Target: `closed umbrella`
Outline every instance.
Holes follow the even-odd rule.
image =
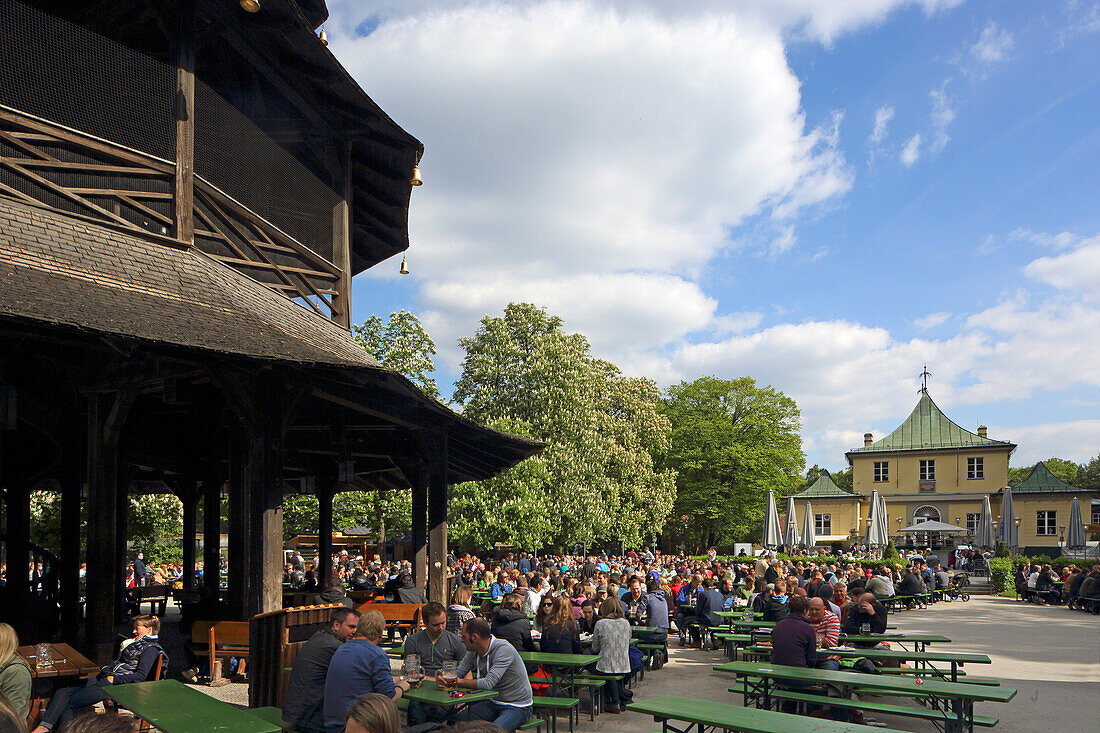
[[[1006,486],[1002,491],[1000,537],[1006,546],[1011,549],[1018,547],[1018,529],[1015,522],[1014,515],[1013,498],[1011,488]]]
[[[1078,498],[1074,497],[1071,503],[1069,519],[1066,536],[1066,547],[1070,549],[1079,550],[1085,547],[1086,541],[1083,522]]]
[[[804,519],[802,529],[802,542],[808,550],[812,549],[816,544],[816,533],[814,516],[811,504],[806,502],[804,512]]]
[[[793,496],[788,498],[786,519],[783,536],[783,542],[790,550],[799,544],[799,535],[795,510],[795,504]]]
[[[774,495],[773,491],[769,489],[764,523],[763,544],[765,548],[772,549],[776,548],[782,541]]]
[[[977,526],[975,530],[974,544],[981,548],[995,548],[996,539],[992,524],[992,515],[988,495],[983,498],[983,503]],[[1002,521],[1002,531],[1006,525]]]
[[[882,547],[886,544],[880,539],[885,535],[885,530],[880,526],[882,510],[880,497],[876,488],[872,493],[869,510],[869,519],[865,537],[865,544],[869,547]]]
[[[882,494],[879,497],[879,511],[878,513],[880,520],[878,527],[880,532],[879,540],[882,547],[885,547],[889,542],[889,538],[888,534],[889,528],[889,518],[885,498]]]

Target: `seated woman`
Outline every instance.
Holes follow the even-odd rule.
[[[540,651],[547,653],[580,654],[582,650],[579,640],[576,622],[573,617],[570,600],[563,596],[547,596],[542,599],[540,611],[546,609],[541,627]]]
[[[32,691],[32,677],[28,665],[18,653],[19,641],[16,630],[8,623],[0,623],[0,691],[6,698],[20,719],[24,720],[28,717],[30,696]]]
[[[73,718],[74,712],[80,708],[89,706],[108,698],[103,688],[114,685],[145,681],[154,670],[158,657],[164,655],[164,664],[167,664],[167,656],[160,644],[158,637],[160,622],[156,616],[140,615],[133,618],[133,640],[125,643],[117,659],[112,664],[102,668],[96,678],[85,681],[82,685],[60,688],[54,695],[46,709],[40,724],[32,733],[45,733],[59,724],[64,724]]]

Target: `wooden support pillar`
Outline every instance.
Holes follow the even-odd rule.
[[[79,632],[80,614],[80,595],[79,580],[81,524],[80,513],[82,497],[81,467],[83,450],[83,431],[71,428],[60,481],[61,497],[61,542],[59,562],[60,572],[61,638],[67,643],[76,644]],[[74,428],[78,421],[73,419]]]
[[[348,140],[342,155],[344,179],[341,192],[342,198],[333,209],[333,263],[340,272],[335,285],[336,294],[332,297],[332,320],[346,328],[351,327],[351,258],[350,253],[352,226],[351,215],[353,184],[352,179],[351,144]]]
[[[240,620],[245,619],[246,598],[250,575],[250,558],[249,547],[251,543],[251,514],[248,510],[249,504],[248,490],[252,483],[251,474],[252,462],[248,458],[249,439],[239,434],[231,443],[230,454],[230,472],[228,490],[228,593],[225,599],[231,617]]]
[[[196,522],[197,507],[199,496],[197,484],[194,480],[188,479],[181,485],[180,496],[183,512],[182,520],[183,548],[182,554],[183,560],[183,588],[189,590],[193,589],[196,566]]]
[[[86,473],[88,488],[87,554],[85,634],[87,653],[97,663],[104,664],[113,659],[115,607],[121,588],[120,568],[118,561],[117,513],[115,507],[118,495],[119,472],[118,451],[118,435],[133,398],[125,393],[91,395],[88,400],[86,449],[87,453]]]
[[[129,489],[131,474],[130,468],[125,456],[125,446],[120,444],[117,449],[118,463],[115,506],[116,512],[116,527],[115,561],[114,565],[117,579],[114,585],[115,591],[115,623],[120,624],[125,623],[128,617],[125,601],[126,591],[124,582],[136,553],[132,555],[127,549],[129,506]],[[140,586],[142,578],[135,578],[135,583]]]
[[[448,529],[447,513],[448,505],[447,461],[448,442],[446,432],[435,433],[429,441],[427,510],[429,531],[428,562],[428,589],[427,593],[429,600],[448,604],[446,584]]]
[[[412,491],[412,503],[411,507],[412,521],[411,531],[413,562],[413,571],[416,587],[426,591],[427,587],[428,565],[428,547],[427,538],[428,518],[427,514],[428,496],[428,473],[418,461],[407,469]]]
[[[250,473],[249,510],[251,514],[251,540],[249,546],[251,575],[247,597],[246,616],[282,609],[283,533],[282,503],[283,499],[283,386],[274,374],[265,374],[260,381],[257,405],[259,409],[259,434],[251,441],[250,460],[254,466]]]
[[[217,460],[211,457],[208,467],[207,475],[203,485],[203,532],[204,536],[203,557],[204,570],[203,575],[203,586],[216,596],[220,589],[220,545],[221,523],[220,515],[222,483]]]
[[[331,582],[332,560],[333,504],[335,489],[334,484],[328,481],[324,481],[317,489],[317,495],[319,507],[318,522],[318,563],[320,567],[314,569],[320,583],[327,583]]]
[[[194,34],[195,13],[194,0],[180,0],[176,14],[177,24],[174,47],[177,70],[175,150],[175,169],[173,194],[175,234],[176,238],[194,244],[194,147],[195,125],[195,57]]]
[[[29,486],[23,482],[15,483],[9,481],[5,487],[7,495],[7,562],[8,566],[7,579],[7,589],[12,598],[23,599],[29,591],[30,515]]]

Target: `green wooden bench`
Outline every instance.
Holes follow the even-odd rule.
[[[795,701],[805,705],[809,704],[856,709],[866,712],[885,714],[928,720],[941,724],[946,724],[952,720],[952,715],[943,711],[919,707],[899,705],[842,698],[836,698],[776,689],[771,692],[771,697],[779,699]],[[996,717],[975,715],[973,721],[976,726],[992,727],[997,725],[999,721]],[[730,692],[741,693],[741,688],[730,688]]]
[[[280,726],[285,733],[297,733],[295,728],[290,724],[284,722],[281,717],[281,710],[276,707],[261,707],[248,709],[248,712],[271,724]]]
[[[594,720],[596,714],[602,712],[602,689],[607,683],[607,679],[592,679],[580,677],[576,677],[573,682],[573,687],[578,688],[587,689],[589,696],[590,716],[590,720]],[[529,681],[533,684],[548,684],[548,678],[536,676],[529,676]]]
[[[569,732],[573,733],[574,729],[575,719],[579,719],[579,708],[580,702],[579,698],[551,697],[543,697],[535,696],[533,702],[533,708],[547,710],[551,713],[550,722],[550,733],[557,733],[557,712],[562,711],[567,712],[569,719]]]
[[[535,730],[539,733],[542,733],[542,727],[545,722],[541,719],[533,717],[516,729],[522,731]]]
[[[667,643],[645,642],[640,642],[633,645],[643,652],[643,670],[647,665],[652,669],[659,669],[667,659]],[[656,666],[652,665],[655,658],[659,662]]]
[[[651,716],[656,720],[665,723],[664,731],[673,730],[668,725],[668,721],[685,721],[692,727],[707,727],[743,733],[789,733],[794,730],[803,733],[858,733],[869,730],[863,726],[760,709],[672,695],[664,695],[628,704],[624,710]],[[883,733],[900,733],[896,729],[882,728]]]

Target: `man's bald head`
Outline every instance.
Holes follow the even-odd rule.
[[[824,619],[825,609],[824,602],[821,598],[815,597],[808,600],[807,618],[813,623],[819,623]]]

